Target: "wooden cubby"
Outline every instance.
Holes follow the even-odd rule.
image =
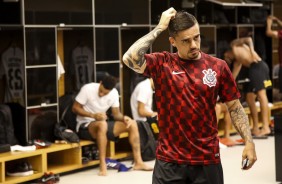
[[[99,161],[97,160],[93,160],[85,164],[82,163],[82,151],[81,147],[95,144],[90,141],[81,140],[80,144],[75,143],[69,144],[53,144],[49,147],[35,150],[36,151],[31,151],[19,152],[21,151],[1,153],[0,156],[0,183],[4,183],[6,184],[10,183],[12,184],[16,183],[20,183],[32,180],[39,178],[46,172],[61,173],[83,168],[91,166],[98,165]],[[34,171],[34,174],[27,176],[12,177],[6,175],[6,166],[12,162],[22,161],[20,160],[25,160],[29,162],[32,166]],[[124,152],[125,155],[117,156],[123,158],[130,155],[129,152],[127,156]],[[110,158],[114,159],[115,153]],[[108,148],[111,146],[109,144]]]
[[[178,10],[184,9],[196,16],[200,25],[201,36],[205,42],[203,49],[207,49],[208,54],[222,58],[222,51],[221,46],[236,38],[241,37],[241,31],[246,28],[251,30],[256,45],[259,39],[265,40],[266,60],[271,72],[273,67],[277,62],[277,42],[266,38],[264,33],[265,25],[264,18],[257,18],[265,12],[272,14],[273,6],[280,5],[274,10],[275,15],[281,15],[281,1],[260,1],[261,7],[228,6],[216,3],[225,0],[195,0],[185,4],[184,1],[159,0],[143,1],[134,1],[122,0],[117,4],[115,0],[21,0],[8,3],[0,0],[0,54],[14,41],[24,52],[24,82],[25,86],[23,107],[25,116],[22,117],[20,123],[25,129],[19,138],[27,143],[30,138],[30,127],[36,116],[35,112],[56,111],[59,121],[59,97],[67,93],[78,92],[73,83],[75,80],[70,71],[71,57],[71,51],[80,41],[87,45],[93,54],[93,75],[90,82],[98,82],[104,74],[111,74],[119,79],[119,86],[121,109],[124,114],[131,115],[130,106],[130,96],[135,79],[141,77],[122,64],[121,58],[131,44],[154,28],[158,23],[162,12],[171,6]],[[74,144],[59,145],[53,144],[51,147],[30,152],[0,153],[0,183],[18,183],[38,178],[48,171],[56,173],[61,173],[99,164],[99,161],[92,161],[87,164],[83,165],[81,161],[81,150],[79,146]],[[31,176],[25,177],[9,177],[5,175],[6,163],[27,158],[37,172]],[[127,139],[128,134],[122,134],[119,143],[109,142],[107,149],[107,156],[114,159],[124,158],[131,155],[131,148]],[[151,52],[166,51],[174,51],[168,40],[168,32],[163,32],[150,49]],[[67,72],[58,80],[58,60],[58,55]],[[5,83],[1,78],[0,83],[0,103],[4,103]],[[277,105],[272,108],[271,113],[281,113],[281,109]],[[94,144],[90,141],[82,141],[80,146],[85,146]],[[223,131],[222,122],[219,122],[219,136]],[[272,102],[272,92],[268,97]],[[260,11],[262,14],[255,14]]]

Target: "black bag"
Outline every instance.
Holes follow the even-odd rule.
[[[151,130],[149,123],[142,121],[137,121],[138,128],[139,132],[140,141],[141,149],[141,158],[142,156],[143,161],[147,161],[154,160],[156,156],[156,143],[157,143]]]
[[[66,117],[70,115],[72,116],[75,113],[72,113],[72,106],[74,99],[74,95],[67,95],[60,98],[62,104],[60,106],[60,122],[55,125],[54,133],[57,138],[61,140],[63,140],[70,143],[79,143],[80,141],[75,129],[76,127],[76,121],[75,117],[77,116],[70,117]],[[65,109],[62,108],[64,107]]]
[[[154,117],[149,117],[145,118],[147,119],[147,122],[150,126],[152,132],[155,138],[156,141],[158,138],[159,130],[157,116]]]
[[[57,124],[57,112],[55,111],[48,111],[38,114],[32,122],[31,127],[30,139],[33,140],[39,139],[40,140],[44,141],[53,142],[55,141],[55,137],[54,132],[55,124]]]
[[[78,136],[75,132],[70,129],[69,129],[66,127],[58,123],[55,126],[54,133],[57,138],[61,140],[63,140],[69,143],[79,143],[80,141],[79,137]]]
[[[10,144],[0,144],[0,153],[8,152],[11,151],[11,148]]]
[[[69,129],[70,129],[75,132],[76,132],[76,123],[77,125],[76,118],[76,114],[72,112],[72,106],[76,95],[74,94],[65,94],[59,98],[59,111],[60,116],[59,116],[61,121],[59,122],[64,126],[65,126]],[[64,112],[64,116],[63,114]]]
[[[10,107],[4,104],[0,104],[0,144],[7,144],[14,145],[18,144],[18,141],[15,136],[14,132],[14,128],[12,118]]]

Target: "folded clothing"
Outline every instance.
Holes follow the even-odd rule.
[[[29,146],[13,145],[15,146],[11,146],[11,151],[32,151],[36,150],[36,146],[35,145]]]
[[[114,160],[112,159],[106,158],[106,164],[108,169],[115,169],[119,171],[117,172],[124,172],[128,171],[133,167],[128,167],[123,164],[122,163],[117,161],[118,160]]]

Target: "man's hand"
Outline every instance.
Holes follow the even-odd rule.
[[[165,30],[166,30],[169,24],[170,20],[174,18],[176,13],[176,10],[172,7],[162,13],[161,18],[158,25],[159,28],[164,31]]]
[[[124,121],[123,121],[125,124],[127,129],[128,128],[130,127],[134,120],[133,120],[129,117],[128,116],[124,116]]]
[[[97,114],[92,114],[94,115],[93,118],[96,118],[94,119],[98,121],[107,120],[107,117],[106,113],[95,113]]]
[[[150,116],[152,117],[156,117],[156,115],[158,119],[158,113],[156,112],[152,112],[154,113]]]
[[[257,63],[262,60],[260,56],[256,53],[258,52],[252,51],[251,52],[252,56],[252,60],[256,63]]]
[[[248,159],[248,165],[245,167],[244,168],[242,167],[243,170],[247,170],[251,168],[253,166],[257,159],[255,148],[255,146],[253,142],[246,142],[246,145],[243,151],[242,158],[242,164],[245,159]]]

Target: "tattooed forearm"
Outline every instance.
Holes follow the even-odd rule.
[[[240,103],[238,103],[234,102],[234,103],[229,109],[230,114],[232,121],[232,122],[234,126],[237,131],[245,141],[252,142],[253,142],[249,125],[249,121],[247,116],[243,108]]]
[[[148,50],[150,46],[156,39],[161,33],[162,31],[163,30],[158,27],[152,30],[152,31],[135,42],[128,50],[124,55],[123,58],[123,62],[130,68],[139,73],[143,73],[144,71],[146,62],[144,56]]]

